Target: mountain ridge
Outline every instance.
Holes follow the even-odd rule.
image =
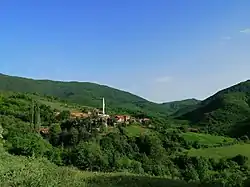
[[[30,78],[25,78],[17,76],[13,76],[2,74],[0,74],[0,90],[7,91],[21,92],[36,93],[48,95],[57,97],[64,100],[75,103],[98,108],[101,107],[101,100],[104,96],[107,104],[106,106],[112,110],[116,110],[118,114],[119,113],[126,113],[126,111],[130,113],[144,113],[149,116],[158,116],[167,117],[172,113],[177,110],[182,106],[181,101],[176,105],[174,110],[170,107],[163,106],[168,104],[158,104],[143,98],[132,93],[108,86],[89,82],[67,81],[42,80],[38,80]],[[170,102],[170,105],[172,104],[175,102]]]
[[[200,127],[209,132],[215,132],[229,135],[238,137],[246,134],[250,134],[250,128],[247,126],[250,125],[249,121],[250,111],[250,80],[245,81],[241,82],[232,86],[222,90],[202,101],[193,108],[193,110],[187,112],[178,117],[178,119],[187,120],[189,121],[191,125]],[[239,130],[239,128],[247,129],[247,131]]]

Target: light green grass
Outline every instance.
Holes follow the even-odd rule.
[[[51,107],[52,108],[60,111],[67,110],[71,111],[76,110],[76,107],[66,104],[65,104],[58,102],[53,101],[53,102],[48,101],[44,100],[39,100],[39,102],[43,104]]]
[[[152,130],[149,129],[139,125],[135,124],[136,125],[129,125],[125,128],[128,134],[128,136],[132,137],[139,136],[143,134],[147,134],[152,133]]]
[[[92,107],[89,107],[81,105],[68,103],[64,103],[56,100],[50,101],[39,96],[33,96],[35,95],[31,96],[37,101],[42,104],[49,106],[54,109],[61,111],[65,110],[74,111],[81,111],[81,109],[92,109]]]
[[[210,146],[213,145],[217,145],[219,144],[228,142],[228,143],[236,141],[232,138],[221,136],[217,136],[209,134],[198,133],[190,132],[186,132],[188,133],[183,133],[182,135],[186,141],[197,141],[201,144]]]
[[[220,147],[214,148],[196,149],[192,149],[188,151],[188,154],[191,156],[200,156],[213,158],[217,159],[224,158],[228,158],[233,157],[239,154],[243,155],[249,158],[249,160],[248,164],[250,164],[250,144],[235,144],[235,145]]]
[[[65,110],[72,111],[79,111],[79,113],[82,109],[86,109],[89,110],[93,109],[93,108],[85,106],[74,105],[70,104],[66,104],[55,101],[53,101],[53,102],[41,99],[37,101],[41,102],[40,103],[51,107],[51,108],[61,111]]]

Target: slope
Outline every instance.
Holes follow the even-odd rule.
[[[247,124],[242,122],[247,122],[250,115],[250,110],[249,106],[250,102],[250,81],[245,81],[221,91],[203,101],[193,110],[182,115],[179,119],[183,119],[188,120],[194,125],[202,127],[207,131],[212,132],[216,132],[220,134],[227,134],[233,136],[241,136],[247,133],[247,131],[235,131],[240,123],[242,128],[245,124],[245,128]]]
[[[200,172],[200,166],[207,166],[211,165],[212,161],[201,158],[189,158],[182,154],[184,146],[190,145],[175,132],[169,133],[163,129],[147,131],[142,132],[142,128],[123,128],[123,125],[117,128],[118,132],[114,132],[103,134],[107,130],[100,128],[97,132],[95,129],[102,126],[95,118],[83,120],[66,118],[62,119],[54,119],[53,110],[39,102],[48,99],[28,94],[10,93],[4,93],[0,98],[0,124],[3,130],[2,134],[4,149],[10,153],[17,156],[12,156],[2,151],[0,146],[0,186],[136,186],[185,186],[186,182],[182,181],[169,180],[163,177],[189,181],[188,186],[194,186],[191,181],[197,182],[206,180],[201,176],[206,176],[212,179],[213,183],[219,180],[218,176],[223,176],[223,183],[231,183],[236,177],[239,178],[233,186],[237,186],[245,180],[245,173],[241,172],[242,168],[235,164],[225,171],[217,170],[217,164],[213,167],[208,167]],[[52,162],[60,166],[75,166],[82,170],[93,171],[97,173],[82,172],[64,167],[58,167],[49,163]],[[105,172],[125,172],[135,173],[138,175],[126,174],[109,174],[99,173],[100,171]],[[41,126],[50,126],[48,133],[39,133],[38,131]],[[35,110],[33,106],[33,97],[36,97]],[[149,177],[153,175],[162,177]],[[49,99],[48,102],[53,103]]]
[[[39,95],[8,92],[0,92],[0,125],[3,119],[7,117],[8,117],[17,119],[27,123],[30,123],[31,119],[31,106],[37,104],[39,105],[40,109],[40,119],[43,125],[46,126],[56,122],[56,119],[55,112],[67,111],[76,112],[80,112],[86,110],[91,111],[91,109],[86,109],[86,107],[84,107],[72,104],[66,104],[57,100],[51,98],[38,96]]]
[[[248,161],[247,164],[250,165],[250,156],[249,152],[250,148],[250,144],[246,143],[239,143],[241,144],[236,144],[228,146],[218,147],[213,147],[202,149],[190,149],[187,153],[191,156],[199,156],[213,158],[217,159],[226,158],[231,158],[236,156],[240,154],[245,156],[248,157]]]
[[[99,173],[79,171],[79,170],[72,168],[63,167],[59,167],[51,163],[47,160],[42,158],[29,158],[21,156],[14,156],[7,153],[3,151],[0,146],[0,164],[1,168],[0,173],[0,186],[17,186],[21,187],[34,186],[48,186],[69,187],[67,186],[76,187],[84,186],[91,187],[120,187],[124,186],[139,187],[145,187],[149,186],[162,187],[164,186],[175,187],[181,186],[186,187],[191,187],[200,186],[197,184],[187,184],[186,182],[177,180],[171,180],[166,178],[154,177],[121,173]]]
[[[191,99],[187,99],[179,101],[168,102],[161,104],[164,105],[167,110],[173,115],[171,116],[179,116],[189,111],[190,111],[200,103],[201,101],[193,98]]]
[[[116,113],[123,112],[133,113],[134,112],[139,112],[144,113],[148,115],[160,115],[165,116],[170,113],[166,107],[162,105],[151,102],[130,93],[106,86],[93,83],[85,82],[65,82],[46,80],[36,80],[18,77],[4,75],[0,73],[0,90],[19,92],[24,92],[44,94],[57,97],[64,100],[75,103],[96,108],[101,107],[102,101],[101,102],[102,97],[105,97],[107,106],[110,111],[115,111]]]

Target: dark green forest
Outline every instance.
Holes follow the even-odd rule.
[[[113,186],[223,186],[248,186],[249,171],[249,155],[237,154],[218,158],[211,155],[201,156],[189,155],[196,151],[214,148],[218,149],[233,146],[249,144],[249,122],[250,86],[248,81],[223,90],[203,101],[193,99],[161,104],[153,103],[129,93],[104,86],[91,83],[41,81],[1,75],[0,80],[0,168],[0,186],[84,186]],[[106,97],[110,114],[125,113],[136,117],[143,115],[151,120],[146,123],[131,122],[118,124],[112,119],[106,121],[94,113],[85,118],[74,118],[70,117],[71,110],[86,111],[99,106],[102,97]],[[47,184],[42,180],[34,180],[40,178],[44,179],[48,177]],[[11,166],[10,162],[15,162],[17,166]],[[202,140],[196,137],[204,137],[208,139]],[[82,177],[83,173],[92,177]],[[138,133],[131,127],[137,127]],[[32,167],[34,174],[29,171]],[[213,142],[216,138],[220,142]],[[68,180],[64,179],[67,173]],[[106,122],[109,127],[104,127]],[[41,131],[47,128],[47,132]]]

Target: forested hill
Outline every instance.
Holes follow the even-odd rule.
[[[241,82],[230,87],[223,89],[219,91],[202,102],[204,104],[206,104],[217,98],[226,94],[234,93],[238,92],[243,93],[250,93],[250,80],[246,80],[246,81]]]
[[[18,77],[9,76],[5,75],[0,75],[0,89],[7,91],[24,92],[44,94],[53,96],[72,102],[88,106],[97,107],[97,108],[102,106],[102,97],[105,97],[107,105],[107,107],[114,108],[125,108],[129,110],[140,110],[141,106],[145,108],[145,110],[150,111],[156,107],[157,109],[156,111],[164,112],[164,110],[155,104],[127,92],[122,91],[106,86],[93,83],[85,82],[65,82],[46,80],[36,80]]]
[[[179,118],[183,119],[188,120],[192,123],[191,124],[200,126],[211,132],[216,132],[226,134],[233,136],[239,136],[247,134],[248,136],[250,133],[250,123],[249,125],[250,117],[250,81],[242,82],[226,89],[220,91],[198,104],[195,109],[184,114]]]
[[[146,114],[150,116],[166,116],[174,112],[182,107],[182,102],[178,102],[178,104],[170,105],[170,103],[164,104],[160,104],[154,103],[133,94],[103,85],[93,83],[85,82],[65,82],[46,80],[36,80],[18,77],[11,76],[0,74],[0,90],[7,91],[21,92],[36,93],[54,96],[67,101],[83,105],[88,106],[99,108],[102,106],[102,97],[105,97],[106,103],[107,108],[118,113],[122,113],[126,112],[131,113],[142,113]]]
[[[171,112],[170,113],[174,116],[178,116],[187,112],[191,110],[198,105],[201,101],[193,98],[191,99],[187,99],[179,101],[175,101],[171,102],[162,103],[167,110]]]

